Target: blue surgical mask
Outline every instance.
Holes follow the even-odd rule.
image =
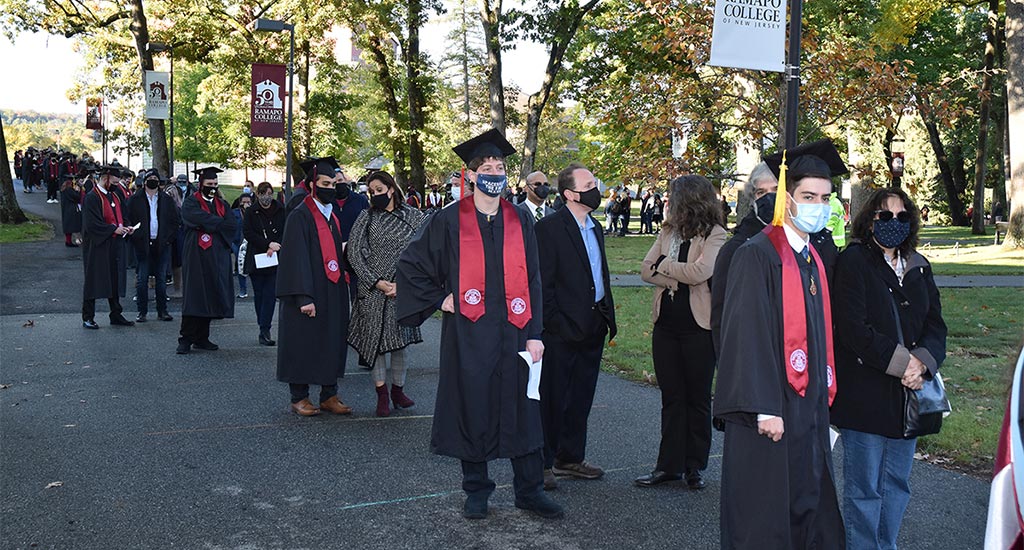
[[[492,197],[497,197],[501,195],[507,187],[507,175],[477,174],[477,179],[476,186],[485,194]]]
[[[829,204],[815,203],[808,204],[798,203],[794,199],[793,202],[797,208],[797,213],[791,216],[792,224],[799,230],[809,234],[819,233],[825,227],[831,212]]]

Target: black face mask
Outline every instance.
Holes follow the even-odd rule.
[[[753,205],[753,212],[759,221],[765,225],[770,224],[774,215],[774,212],[776,193],[767,193],[755,201]]]
[[[202,193],[207,199],[211,199],[215,197],[217,192],[217,186],[202,186]]]
[[[346,183],[341,183],[336,185],[335,189],[336,195],[336,200],[345,200],[348,198],[350,191],[350,186]]]
[[[544,200],[549,196],[551,190],[550,185],[544,184],[542,185],[538,185],[533,188],[533,192],[539,199]]]
[[[316,199],[322,204],[327,205],[331,204],[335,200],[336,192],[334,188],[329,188],[315,187],[315,193]]]
[[[592,211],[598,209],[601,203],[601,191],[596,187],[579,193],[579,203],[591,209]]]
[[[374,195],[370,197],[370,202],[372,207],[379,210],[385,210],[392,200],[385,192],[384,194]]]
[[[154,190],[158,188],[159,186],[159,181],[157,180],[145,180],[145,185],[147,189]]]

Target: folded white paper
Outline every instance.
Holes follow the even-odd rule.
[[[834,449],[835,444],[840,436],[840,432],[830,426],[829,428],[830,434],[830,449]]]
[[[529,377],[527,387],[526,395],[529,399],[540,400],[539,389],[542,367],[542,359],[536,363],[532,362],[532,358],[529,351],[522,351],[518,355],[525,361],[529,368]]]
[[[255,266],[257,269],[261,269],[275,266],[279,265],[278,254],[274,254],[273,256],[269,256],[265,253],[264,253],[254,255]]]

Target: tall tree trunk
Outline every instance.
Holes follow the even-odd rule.
[[[963,203],[959,195],[954,179],[953,171],[951,167],[939,134],[936,124],[921,113],[922,120],[928,133],[930,142],[940,170],[940,179],[947,198],[952,224],[958,226],[967,225]]]
[[[408,127],[409,135],[409,175],[408,188],[416,189],[422,198],[426,184],[425,155],[421,136],[426,124],[424,109],[426,101],[423,89],[424,84],[422,75],[423,59],[420,50],[419,32],[424,21],[422,0],[408,0],[406,57],[405,61],[407,74],[409,121]]]
[[[0,118],[0,223],[7,224],[15,224],[27,222],[29,220],[19,206],[13,182],[7,148],[2,118]]]
[[[505,114],[504,91],[502,76],[501,43],[500,29],[502,6],[502,0],[482,0],[481,7],[481,15],[483,28],[485,36],[485,43],[488,56],[488,82],[491,126],[505,134]]]
[[[987,164],[987,145],[994,62],[998,24],[999,0],[989,0],[989,8],[987,28],[987,39],[984,57],[983,79],[979,117],[978,144],[975,159],[975,169],[972,226],[972,234],[985,235],[984,193]]]
[[[1011,173],[1009,205],[1006,210],[1009,214],[1009,230],[1005,244],[1009,247],[1024,248],[1024,0],[1008,0],[1006,7],[1006,48],[1008,55],[1007,72],[1008,130],[1010,147],[1009,154]]]
[[[134,39],[141,70],[141,87],[144,97],[147,93],[145,79],[145,72],[153,70],[154,66],[152,56],[146,47],[150,41],[147,23],[142,0],[132,0],[132,19],[129,27]],[[164,119],[148,119],[152,152],[152,161],[154,166],[164,178],[170,178],[169,154]]]
[[[563,62],[564,56],[582,20],[597,4],[599,0],[592,0],[573,12],[566,14],[566,19],[559,20],[557,24],[561,28],[555,29],[554,39],[550,45],[550,52],[541,89],[529,97],[525,143],[523,149],[523,158],[519,177],[520,185],[525,185],[525,178],[534,171],[534,167],[540,122],[544,108],[549,99]]]
[[[1007,88],[1005,78],[1001,84],[996,85],[1000,101],[996,102],[1000,111],[996,119],[996,141],[1001,149],[1001,153],[998,157],[999,174],[1003,178],[994,185],[993,196],[993,205],[997,200],[1004,208],[1004,221],[1007,211],[1007,191],[1010,181],[1009,142],[1008,123],[1008,109]],[[996,46],[996,65],[1006,71],[1006,47],[1005,22],[1001,21],[998,27]]]
[[[469,52],[469,41],[468,22],[467,18],[468,14],[467,5],[468,0],[462,0],[460,7],[461,13],[462,62],[463,89],[464,103],[463,107],[465,119],[465,123],[469,126],[471,109],[470,104]]]
[[[391,73],[390,65],[385,47],[391,48],[391,38],[384,36],[377,36],[370,39],[369,46],[377,67],[376,78],[383,92],[384,101],[389,120],[389,140],[392,150],[396,181],[403,187],[407,186],[408,174],[405,162],[405,151],[406,143],[403,138],[404,134],[402,122],[404,120],[397,97],[397,85]]]

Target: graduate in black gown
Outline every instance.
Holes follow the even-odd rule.
[[[65,235],[65,247],[77,247],[81,244],[77,236],[82,230],[82,203],[86,192],[71,173],[63,177],[65,178],[59,196],[61,211],[62,230]]]
[[[110,323],[116,326],[131,326],[135,324],[123,317],[118,288],[119,280],[118,270],[123,264],[121,258],[124,252],[125,236],[132,233],[131,228],[124,226],[123,205],[118,197],[111,189],[119,169],[107,166],[100,168],[98,184],[84,197],[82,213],[84,278],[82,318],[84,327],[88,329],[99,329],[95,319],[95,299],[107,299],[110,310]]]
[[[183,290],[182,318],[177,350],[177,354],[188,354],[192,347],[203,350],[214,351],[220,348],[209,340],[211,320],[234,317],[234,292],[233,288],[230,244],[236,232],[238,222],[227,204],[218,194],[217,174],[223,171],[213,167],[209,167],[193,171],[198,175],[200,191],[185,197],[182,202],[181,215],[182,224],[185,228],[182,260]]]
[[[434,453],[462,460],[463,486],[467,496],[462,515],[472,520],[488,516],[488,498],[496,486],[487,474],[487,462],[499,458],[511,458],[514,474],[515,505],[551,519],[563,516],[562,507],[543,494],[543,440],[539,402],[526,396],[529,371],[519,352],[528,350],[535,361],[542,357],[542,294],[538,252],[530,214],[499,198],[507,186],[504,159],[515,151],[500,133],[492,129],[454,149],[476,175],[476,193],[439,212],[426,222],[399,259],[397,278],[397,316],[401,325],[418,326],[440,308],[443,314],[440,348],[440,370],[430,447]]]
[[[307,181],[313,184],[313,195],[306,194],[288,216],[284,230],[277,273],[276,289],[280,304],[277,367],[277,380],[289,384],[292,412],[302,416],[315,416],[323,410],[336,414],[350,414],[353,410],[337,397],[337,381],[344,375],[347,352],[347,339],[349,316],[348,290],[344,273],[342,239],[338,218],[334,213],[336,160],[329,157],[307,161],[301,165],[307,170]],[[308,398],[310,384],[320,385],[319,407],[313,405]]]
[[[845,548],[845,535],[834,484],[829,426],[829,408],[839,383],[834,376],[831,313],[825,267],[808,236],[821,230],[829,216],[830,177],[847,172],[833,145],[828,141],[788,150],[790,185],[787,193],[785,172],[781,177],[772,224],[737,249],[729,269],[722,320],[719,368],[713,415],[725,423],[721,499],[720,536],[722,549],[838,549]],[[787,162],[779,156],[774,159],[776,165]]]

